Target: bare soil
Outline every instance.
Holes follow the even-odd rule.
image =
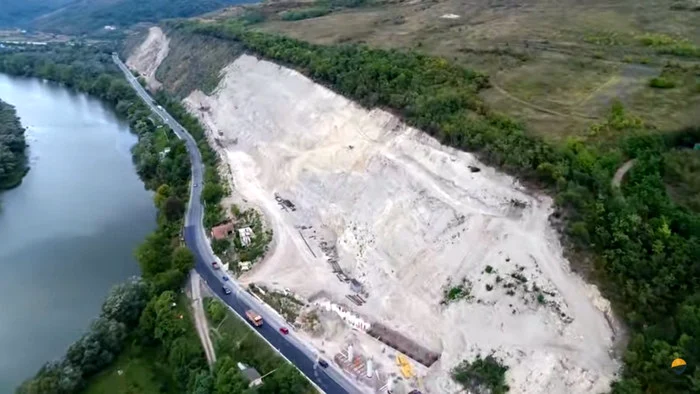
[[[609,356],[616,337],[605,315],[610,313],[608,302],[570,270],[555,232],[547,222],[553,206],[549,198],[527,190],[515,180],[481,164],[473,155],[448,148],[382,110],[366,110],[289,69],[245,55],[225,68],[222,82],[211,97],[195,91],[184,102],[207,125],[232,171],[234,190],[265,213],[275,234],[274,250],[241,280],[261,283],[309,298],[321,292],[335,302],[344,302],[351,289],[337,278],[329,261],[337,262],[345,274],[362,282],[367,303],[350,308],[371,321],[380,321],[442,355],[439,362],[421,372],[428,392],[457,392],[448,371],[464,358],[495,352],[512,368],[507,379],[516,392],[606,392],[619,365]],[[345,346],[349,335],[372,352],[374,340],[357,334],[342,324],[313,342],[331,354]],[[472,285],[471,298],[443,305],[443,291],[465,277]],[[274,194],[293,202],[295,210],[283,209]],[[377,361],[388,359],[375,354]]]

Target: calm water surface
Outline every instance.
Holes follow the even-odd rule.
[[[151,196],[137,176],[131,160],[130,150],[137,138],[129,132],[129,126],[98,100],[41,80],[17,78],[0,74],[0,99],[14,105],[27,132],[31,170],[18,188],[1,193],[0,226],[0,393],[12,393],[20,382],[33,374],[44,362],[60,357],[69,345],[82,334],[99,311],[102,302],[110,287],[138,273],[138,267],[132,255],[133,250],[155,227],[155,212]]]

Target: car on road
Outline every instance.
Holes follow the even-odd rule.
[[[229,280],[228,276],[224,275],[223,277],[222,275],[222,279],[225,281],[229,281]]]
[[[228,287],[227,286],[223,286],[222,288],[223,292],[227,295],[231,294],[232,290]]]
[[[284,327],[281,327],[279,330],[282,334],[287,335],[289,332],[288,328]]]
[[[216,262],[212,262],[211,265],[214,270],[218,270],[219,268],[219,264],[215,261]]]
[[[197,183],[195,183],[194,186],[195,189],[197,187]]]
[[[321,367],[326,368],[327,368],[329,364],[328,363],[328,362],[322,359],[319,359],[318,363]]]

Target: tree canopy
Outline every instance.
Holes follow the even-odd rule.
[[[25,129],[21,126],[20,121],[16,114],[14,107],[0,100],[0,190],[14,187],[18,185],[28,170],[26,152],[26,144],[24,134]]]

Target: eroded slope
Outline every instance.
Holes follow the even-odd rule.
[[[371,321],[380,321],[441,353],[441,360],[425,372],[424,384],[435,392],[455,392],[457,388],[447,375],[461,359],[494,352],[511,367],[507,378],[515,392],[605,392],[618,367],[609,354],[615,339],[610,317],[606,318],[607,302],[570,271],[554,231],[548,223],[552,200],[526,191],[517,181],[479,163],[473,155],[449,149],[383,111],[366,110],[289,69],[249,56],[242,56],[224,69],[223,79],[211,97],[196,91],[185,100],[190,110],[202,118],[231,167],[235,192],[264,210],[276,235],[272,253],[243,280],[289,289],[308,298],[320,294],[340,302],[351,290],[336,278],[327,259],[336,260],[345,273],[360,280],[368,293],[367,304],[352,308]],[[462,283],[470,283],[472,297],[441,306],[444,289]],[[311,340],[331,354],[339,349],[347,333],[335,332]],[[296,211],[281,210],[274,194],[293,201]],[[473,173],[468,166],[481,169]]]

